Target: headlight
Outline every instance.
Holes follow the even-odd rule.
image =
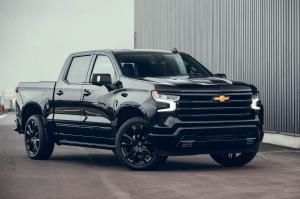
[[[176,109],[176,101],[177,101],[181,98],[178,96],[170,95],[160,94],[156,91],[152,91],[152,96],[155,101],[169,104],[169,107],[168,108],[160,109],[159,108],[158,112],[168,112],[175,111]]]
[[[260,106],[259,108],[258,103],[260,99],[259,98],[259,94],[257,93],[252,95],[252,99],[251,108],[255,110],[260,110]]]

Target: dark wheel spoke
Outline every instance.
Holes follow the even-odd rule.
[[[27,145],[33,142],[32,141],[31,139],[30,139],[26,139],[26,143]]]
[[[143,136],[143,140],[146,141],[149,139],[149,134]]]
[[[31,137],[32,137],[32,133],[28,130],[27,129],[26,134]]]
[[[122,139],[121,144],[122,152],[124,156],[127,160],[129,162],[132,164],[136,164],[140,165],[148,163],[153,157],[152,151],[151,148],[151,144],[148,140],[149,138],[149,134],[148,130],[144,125],[140,124],[134,124],[125,131],[122,135]]]
[[[152,154],[147,153],[144,149],[143,154],[143,159],[146,163],[147,162],[151,159],[148,159],[153,157],[150,155]],[[147,159],[148,156],[149,158]]]
[[[33,146],[35,153],[38,149],[38,146],[36,142],[33,142]]]
[[[33,120],[29,126],[29,128],[32,134],[33,133],[35,132],[35,127],[34,122]]]
[[[141,140],[141,135],[142,137],[141,133],[142,135],[143,126],[139,125],[134,125],[133,127],[132,125],[132,130],[137,140]]]
[[[144,153],[150,156],[152,156],[152,154],[148,149],[144,149]]]
[[[227,156],[229,159],[235,159],[236,157],[236,153],[228,153]]]
[[[39,146],[40,142],[39,137],[39,132],[37,124],[33,121],[32,121],[28,123],[27,128],[25,135],[25,143],[29,153],[32,155],[35,155],[38,151]]]
[[[37,138],[35,142],[38,149],[39,145],[40,144],[38,139]]]
[[[126,143],[124,142],[120,145],[123,147],[131,147],[135,145],[132,143]]]
[[[131,158],[135,152],[134,150],[130,151],[126,156],[126,158]]]
[[[144,145],[148,147],[149,146],[151,146],[151,143],[147,141],[143,143],[145,144]]]
[[[236,157],[236,153],[233,153],[232,156],[233,159],[237,158]]]
[[[136,141],[133,139],[135,138],[130,137],[128,134],[124,133],[123,136],[124,137],[131,141],[132,142]]]
[[[133,160],[132,158],[133,163],[136,163],[137,161],[138,156],[138,152],[136,151],[133,155]]]
[[[37,124],[35,122],[34,124],[34,131],[37,132],[38,130]]]
[[[28,124],[28,129],[31,134],[33,133],[33,131],[30,124],[29,126]]]

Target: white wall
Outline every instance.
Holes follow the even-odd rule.
[[[72,52],[92,49],[115,48],[133,48],[134,22],[134,11],[133,0],[55,0],[46,0],[42,1],[38,0],[0,0],[0,90],[5,89],[14,89],[18,81],[56,80],[65,59]]]

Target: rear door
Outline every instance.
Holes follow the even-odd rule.
[[[88,54],[71,57],[69,65],[62,76],[61,80],[58,81],[55,89],[54,98],[54,105],[55,109],[54,114],[55,127],[60,136],[69,139],[75,140],[78,138],[80,141],[80,131],[82,115],[81,101],[82,99],[82,87],[86,79],[89,68],[91,62],[92,56]]]

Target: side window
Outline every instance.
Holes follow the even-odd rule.
[[[91,58],[90,54],[89,56],[83,56],[75,57],[73,58],[67,74],[66,80],[71,83],[81,83],[85,82],[87,73],[88,71]]]
[[[195,74],[199,75],[203,77],[210,77],[211,75],[211,74],[203,65],[198,62],[193,58],[185,55],[182,55],[182,58],[186,67],[186,71],[190,74]]]
[[[113,83],[116,79],[115,71],[112,63],[109,57],[102,55],[98,55],[96,59],[96,61],[92,72],[91,79],[94,73],[95,74],[110,74],[112,79],[112,81]]]

